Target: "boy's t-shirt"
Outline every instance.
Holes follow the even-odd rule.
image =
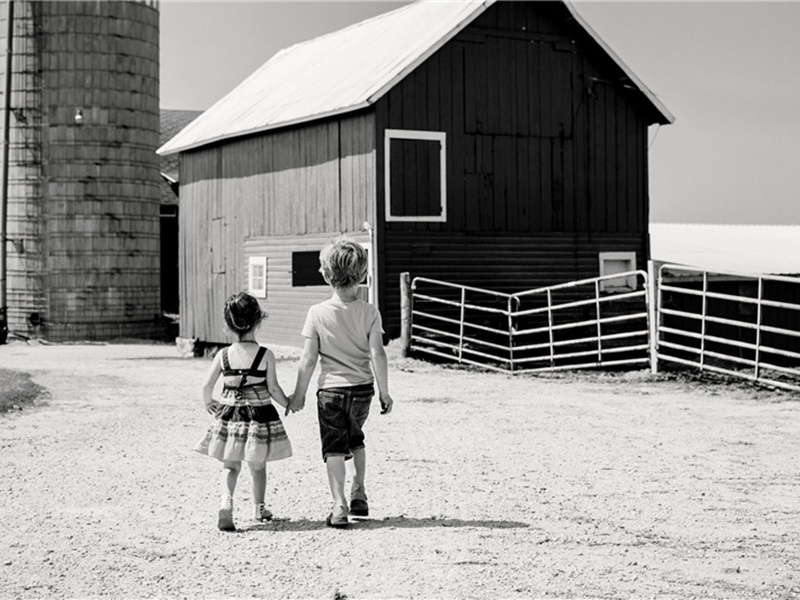
[[[319,339],[320,373],[318,380],[318,389],[328,389],[338,387],[348,387],[373,383],[373,374],[370,365],[369,334],[382,335],[383,331],[380,313],[374,306],[363,300],[359,299],[349,302],[344,302],[336,297],[310,307],[302,332],[303,337]]]

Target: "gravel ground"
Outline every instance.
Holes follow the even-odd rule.
[[[323,525],[331,501],[319,452],[314,405],[284,419],[296,456],[269,466],[268,501],[278,520],[265,524],[248,523],[250,475],[244,470],[236,497],[238,532],[226,534],[215,530],[220,463],[190,451],[211,419],[201,407],[200,384],[210,358],[181,359],[175,346],[143,343],[50,345],[16,342],[0,347],[0,367],[28,372],[50,392],[46,404],[0,417],[0,481],[3,534],[0,543],[0,597],[5,598],[535,598],[800,598],[800,404],[796,395],[653,376],[646,372],[510,376],[444,367],[400,358],[390,349],[390,377],[396,410],[386,417],[374,412],[366,424],[369,465],[367,481],[372,516],[343,531]],[[277,349],[279,380],[291,392],[297,363],[295,350]]]

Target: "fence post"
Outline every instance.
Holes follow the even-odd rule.
[[[645,281],[646,291],[645,297],[647,305],[649,338],[650,366],[652,375],[658,373],[658,354],[657,350],[658,340],[658,309],[657,311],[658,295],[657,290],[659,282],[656,276],[654,261],[648,259],[647,268],[647,277]]]
[[[401,301],[400,305],[401,311],[401,356],[408,357],[410,353],[411,343],[412,315],[411,280],[409,272],[404,272],[400,274],[400,283]]]

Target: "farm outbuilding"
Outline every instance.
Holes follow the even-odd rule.
[[[225,340],[220,317],[225,296],[247,287],[255,291],[275,318],[268,320],[265,335],[274,343],[296,345],[307,306],[328,294],[316,271],[315,256],[326,240],[343,232],[370,246],[372,261],[369,295],[382,311],[388,338],[399,335],[401,272],[500,291],[513,291],[597,276],[608,270],[642,268],[648,257],[648,126],[671,123],[673,116],[594,32],[570,4],[562,2],[421,1],[280,52],[161,148],[161,154],[180,153],[181,211],[181,336],[212,342]]]

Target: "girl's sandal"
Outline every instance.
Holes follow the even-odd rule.
[[[263,522],[264,521],[271,521],[273,518],[273,514],[270,510],[266,508],[265,504],[260,503],[255,506],[254,516],[254,520]]]
[[[233,521],[231,509],[220,509],[218,516],[218,529],[221,531],[236,531],[235,525]]]

